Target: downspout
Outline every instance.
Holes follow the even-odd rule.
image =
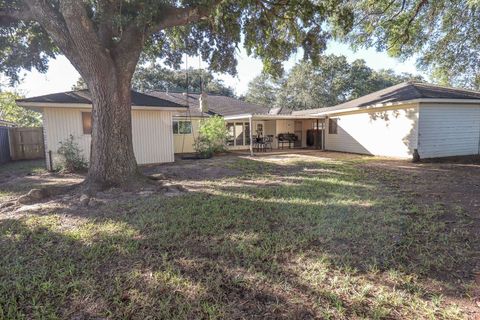
[[[253,150],[253,137],[252,130],[253,132],[252,119],[252,115],[250,115],[249,118],[249,129],[250,147],[250,156],[254,157]]]

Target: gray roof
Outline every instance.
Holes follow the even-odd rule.
[[[209,112],[206,115],[213,115],[228,116],[240,114],[268,114],[269,108],[249,103],[235,98],[219,95],[209,95],[207,96],[208,108]],[[155,97],[171,101],[180,104],[189,106],[190,116],[202,116],[199,105],[199,100],[200,94],[196,93],[189,93],[187,98],[187,94],[176,92],[152,91],[147,93]]]
[[[19,103],[24,102],[47,103],[61,103],[84,104],[92,104],[90,94],[88,90],[80,90],[76,91],[73,91],[57,93],[34,97],[15,100]],[[183,108],[186,106],[176,103],[172,101],[159,98],[144,94],[131,90],[132,106],[162,107]]]
[[[418,82],[409,81],[383,89],[332,107],[321,108],[295,111],[291,114],[299,115],[333,111],[354,108],[364,107],[384,103],[399,102],[417,99],[461,99],[478,99],[480,103],[480,92],[462,89],[453,88]]]

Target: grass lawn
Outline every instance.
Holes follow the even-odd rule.
[[[58,208],[0,215],[0,319],[128,319],[277,319],[460,319],[475,317],[474,297],[477,293],[474,278],[478,260],[478,241],[471,226],[479,220],[459,205],[451,206],[441,201],[422,201],[415,190],[407,190],[402,185],[415,183],[415,178],[372,166],[378,159],[300,156],[288,158],[240,158],[216,159],[214,167],[238,173],[234,176],[177,179],[191,191],[177,198],[154,195],[108,202],[96,208]]]

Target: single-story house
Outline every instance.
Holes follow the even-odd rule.
[[[233,150],[246,149],[253,153],[254,137],[274,137],[272,148],[278,148],[286,146],[280,141],[279,136],[295,136],[294,142],[286,147],[301,148],[311,148],[374,155],[410,158],[417,154],[420,158],[431,158],[480,154],[480,92],[415,82],[405,82],[332,107],[295,111],[284,108],[267,108],[229,97],[210,95],[207,99],[208,109],[200,110],[200,94],[190,94],[154,91],[147,94],[132,92],[132,117],[134,150],[139,164],[158,163],[174,161],[174,154],[194,152],[193,143],[197,136],[201,119],[215,115],[224,117],[229,133],[228,148]],[[54,165],[58,160],[56,153],[60,141],[65,140],[71,134],[77,138],[88,160],[90,150],[91,102],[87,91],[75,91],[17,100],[18,105],[42,112],[44,125],[47,162],[51,151]]]
[[[219,95],[208,95],[207,102],[208,110],[201,111],[200,98],[202,94],[194,93],[170,92],[158,91],[150,91],[148,94],[161,99],[170,101],[181,105],[188,106],[187,112],[182,111],[178,112],[173,115],[174,127],[173,126],[174,146],[175,153],[190,153],[194,152],[194,141],[197,136],[201,120],[215,115],[223,117],[246,113],[257,114],[265,114],[269,112],[269,108],[249,103],[245,101],[231,97]],[[246,120],[241,122],[226,121],[226,125],[231,133],[231,138],[228,142],[229,148],[233,150],[238,149],[247,149],[250,147],[249,136],[249,122]],[[253,122],[254,134],[259,130],[263,130],[261,123]]]
[[[417,151],[420,158],[433,158],[454,156],[475,155],[480,154],[480,92],[411,81],[393,86],[332,107],[307,110],[293,112],[292,114],[319,117],[329,122],[325,135],[325,149],[330,150],[373,155],[411,158]]]
[[[81,90],[53,94],[17,100],[17,104],[42,113],[47,169],[55,169],[61,159],[57,153],[60,143],[72,135],[83,151],[85,159],[89,159],[90,151],[92,123],[91,116],[92,104],[88,90]],[[139,164],[174,162],[173,131],[173,115],[178,112],[187,110],[186,106],[151,96],[132,91],[132,134],[135,156]]]

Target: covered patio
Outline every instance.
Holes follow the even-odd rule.
[[[251,154],[263,152],[271,152],[289,149],[310,149],[325,150],[325,118],[310,115],[252,114],[241,114],[224,117],[229,134],[229,138],[227,144],[229,150],[246,150]]]

